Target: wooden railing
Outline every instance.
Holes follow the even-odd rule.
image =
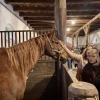
[[[43,31],[39,30],[19,30],[15,31],[0,31],[0,47],[10,47],[16,44],[18,44],[28,40],[34,37],[37,37],[42,34],[45,34],[51,31],[52,30],[41,30]],[[47,60],[45,61],[49,60],[52,60],[52,58],[47,56],[43,56],[40,60]]]
[[[100,43],[94,43],[96,44],[91,43],[91,44],[88,45],[93,45],[95,47],[99,50],[100,50]],[[87,46],[85,45],[78,45],[78,48],[83,48],[81,47],[85,48]]]

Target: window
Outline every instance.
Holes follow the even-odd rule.
[[[13,31],[14,29],[12,25],[11,24],[7,24],[5,28],[5,31]],[[10,39],[12,39],[12,33],[9,33]],[[13,40],[15,40],[15,34],[13,34],[14,36],[13,35]],[[6,32],[6,36],[8,39],[8,32]]]
[[[92,43],[95,44],[99,43],[98,42],[98,38],[96,37],[95,36]]]

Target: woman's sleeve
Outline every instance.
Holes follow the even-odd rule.
[[[78,54],[76,54],[72,52],[65,46],[63,46],[63,47],[67,53],[69,57],[78,62],[80,62],[80,61],[82,57],[81,53],[80,55]]]

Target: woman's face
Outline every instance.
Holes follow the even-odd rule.
[[[97,60],[97,54],[95,54],[91,52],[89,52],[87,57],[89,62],[91,63],[95,63]]]

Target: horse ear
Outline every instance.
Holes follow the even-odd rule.
[[[55,34],[55,28],[53,31],[48,33],[47,35],[50,36],[54,36]]]

